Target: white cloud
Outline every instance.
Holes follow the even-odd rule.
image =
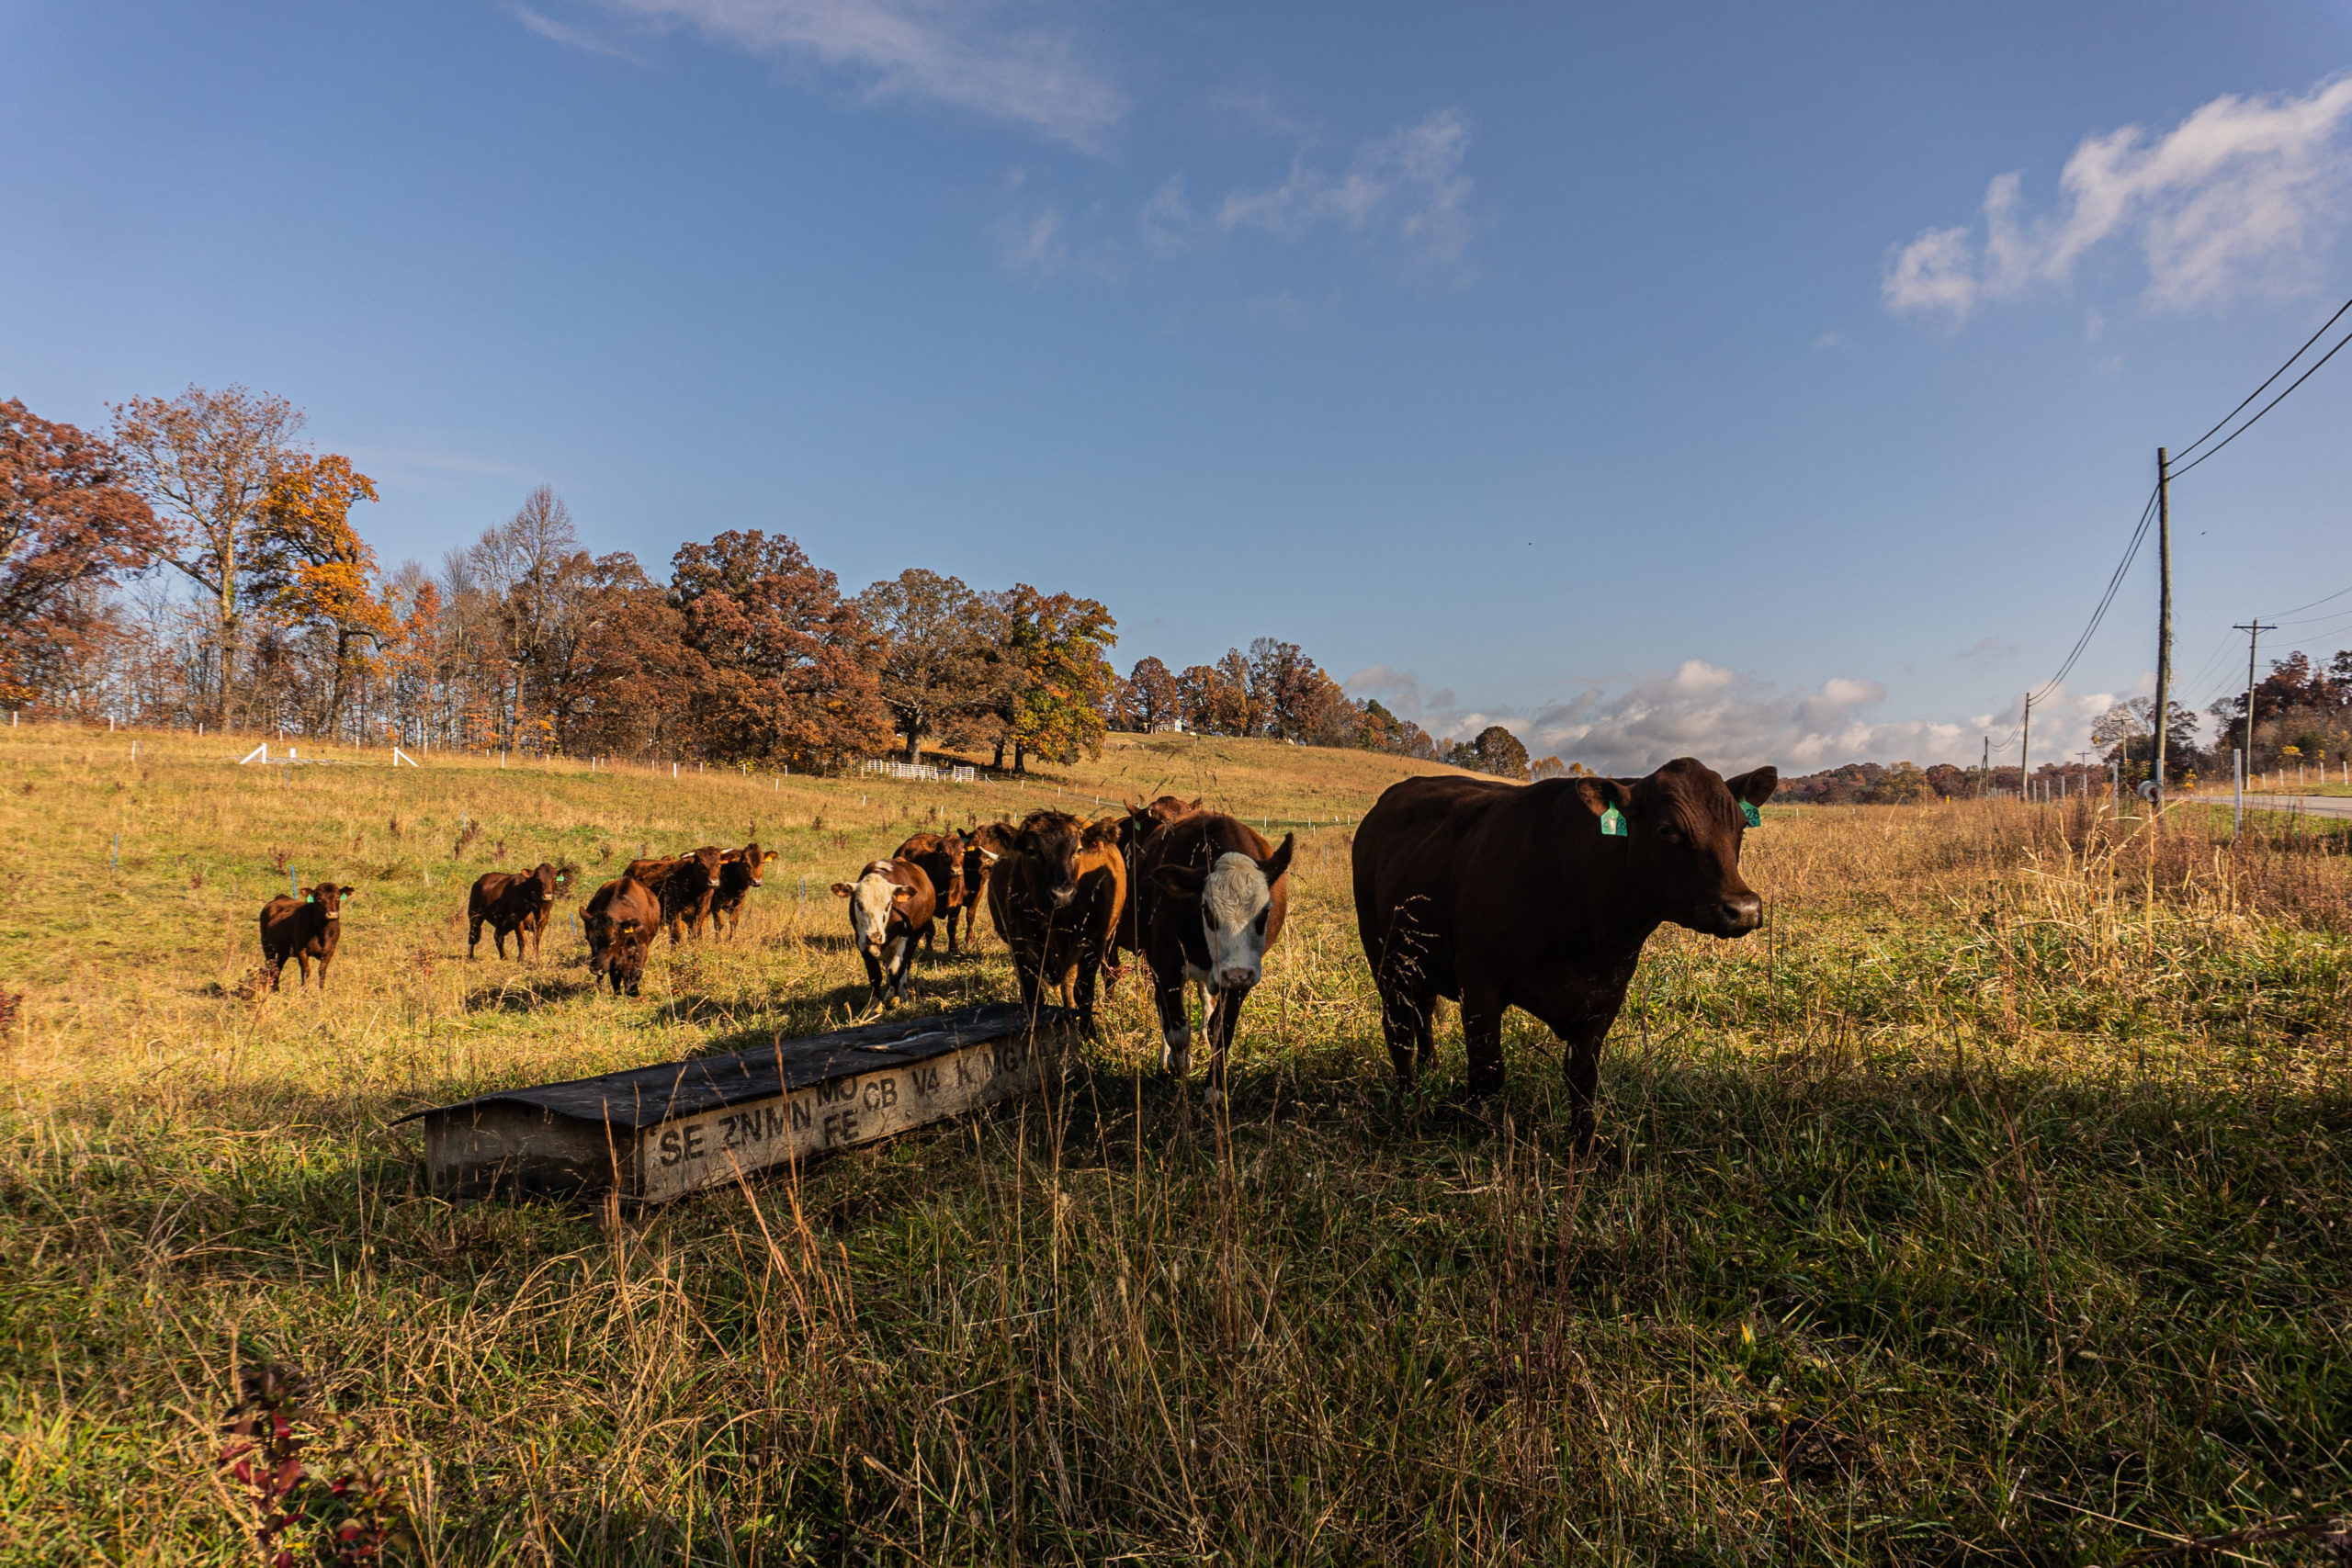
[[[1982,667],[1989,667],[2013,658],[2019,651],[2020,644],[1993,637],[1987,637],[1970,648],[1952,654],[1954,660]]]
[[[542,38],[567,47],[634,63],[639,63],[636,57],[610,42],[581,29],[546,16],[522,4],[513,3],[505,7],[526,29]]]
[[[1008,218],[999,224],[998,238],[1001,257],[1008,270],[1021,275],[1043,276],[1060,271],[1068,260],[1069,251],[1064,220],[1059,209],[1049,209],[1031,218]]]
[[[1612,774],[1635,775],[1687,754],[1727,773],[1768,762],[1792,775],[1858,761],[1974,761],[1987,732],[2013,749],[2022,697],[2007,713],[1958,721],[1879,718],[1872,712],[1886,700],[1885,687],[1868,677],[1833,676],[1809,690],[1792,692],[1695,658],[1611,694],[1597,687],[1529,715],[1464,708],[1451,690],[1425,688],[1413,673],[1378,665],[1350,677],[1343,684],[1352,694],[1374,696],[1443,739],[1465,738],[1497,722],[1517,733],[1533,756],[1555,755]],[[2060,694],[2035,704],[2034,752],[2045,760],[2083,748],[2092,722],[2122,695],[2111,693]]]
[[[1230,193],[1219,206],[1214,220],[1221,230],[1255,229],[1292,242],[1328,223],[1363,236],[1389,233],[1423,260],[1456,261],[1465,250],[1472,227],[1467,205],[1474,182],[1461,171],[1470,141],[1470,125],[1458,109],[1436,109],[1419,122],[1361,144],[1344,171],[1335,176],[1311,164],[1303,152],[1294,161],[1288,178],[1277,187]]]
[[[1181,173],[1166,180],[1141,209],[1137,221],[1144,245],[1155,255],[1165,258],[1187,248],[1196,230],[1193,211],[1187,197]]]
[[[656,25],[688,27],[708,39],[753,52],[799,55],[860,74],[872,96],[925,97],[1031,128],[1082,149],[1096,150],[1126,112],[1125,96],[1117,85],[1080,57],[1069,33],[1049,28],[997,27],[1002,7],[986,4],[950,5],[939,0],[603,0],[608,7]]]
[[[1983,302],[2016,298],[2039,286],[2064,286],[2086,258],[2110,243],[2137,243],[2147,270],[2146,301],[2158,310],[2184,310],[2253,291],[2284,291],[2309,285],[2341,219],[2352,164],[2345,130],[2352,118],[2352,77],[2339,77],[2296,97],[2224,95],[2201,107],[2160,139],[2135,125],[2084,139],[2061,171],[2059,210],[2040,219],[2021,214],[2021,175],[2008,172],[1991,180],[1983,207],[1984,242],[1968,228],[1929,228],[1893,256],[1882,282],[1883,297],[1891,311],[1962,320]]]

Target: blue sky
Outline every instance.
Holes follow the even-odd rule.
[[[386,560],[436,559],[551,482],[595,548],[630,548],[658,572],[680,541],[738,526],[789,533],[853,590],[910,564],[1099,596],[1121,617],[1120,660],[1203,661],[1261,634],[1298,640],[1339,676],[1444,731],[1501,718],[1544,751],[1626,769],[1690,751],[1724,766],[1973,757],[2073,644],[2140,510],[2159,444],[2192,441],[2352,293],[2352,9],[2341,6],[1250,6],[855,0],[573,0],[211,5],[0,3],[0,143],[13,150],[0,244],[0,395],[94,426],[124,396],[240,382],[304,405],[318,445],[352,455],[383,489],[361,525]],[[2179,668],[2200,704],[2244,670],[2228,626],[2352,585],[2352,353],[2175,491]],[[2036,735],[2070,747],[2106,703],[2150,684],[2155,580],[2144,561]],[[2352,645],[2351,597],[2294,629],[2305,647]]]

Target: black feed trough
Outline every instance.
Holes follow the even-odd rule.
[[[1079,1040],[1077,1014],[1060,1008],[990,1003],[923,1018],[893,1020],[743,1051],[491,1094],[401,1117],[424,1122],[431,1189],[441,1197],[469,1200],[501,1192],[665,1201],[756,1171],[870,1142],[1031,1090],[1066,1065]]]

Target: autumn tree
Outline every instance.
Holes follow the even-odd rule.
[[[876,677],[880,645],[854,602],[842,599],[835,573],[815,567],[791,538],[752,531],[728,531],[707,544],[685,544],[673,558],[668,602],[680,616],[679,635],[686,653],[687,717],[695,745],[713,760],[783,761],[808,769],[887,745],[889,731]]]
[[[996,766],[1002,767],[1005,745],[1012,746],[1014,773],[1023,773],[1028,753],[1067,763],[1084,752],[1100,754],[1108,694],[1117,678],[1104,653],[1115,641],[1115,620],[1102,603],[1064,592],[1048,594],[1024,583],[989,598],[1001,615],[1003,658],[992,712],[998,720]]]
[[[15,705],[33,701],[60,660],[84,653],[110,628],[97,592],[119,576],[145,569],[164,542],[161,530],[148,505],[125,484],[119,461],[107,444],[69,424],[43,421],[14,400],[0,403],[0,700]]]
[[[269,502],[282,475],[300,457],[294,445],[305,419],[287,400],[232,386],[218,393],[192,386],[177,399],[136,398],[116,407],[116,439],[127,482],[147,502],[164,526],[162,558],[204,593],[213,615],[215,720],[226,719],[238,671],[246,571],[266,525]]]
[[[1223,664],[1189,666],[1178,678],[1180,704],[1187,728],[1197,733],[1215,735],[1238,735],[1246,732],[1249,712],[1246,685],[1233,679],[1229,671]]]
[[[1498,725],[1486,728],[1471,741],[1457,744],[1448,760],[1457,766],[1506,778],[1526,779],[1529,773],[1529,756],[1522,742],[1508,729]]]
[[[975,715],[988,708],[1001,671],[995,655],[999,643],[1001,613],[960,580],[917,568],[869,586],[856,602],[867,623],[882,639],[878,690],[903,743],[906,761],[920,762],[924,739],[936,736],[960,739]]]
[[[331,732],[339,726],[351,677],[373,668],[374,657],[393,627],[392,616],[375,592],[376,561],[373,551],[351,525],[348,513],[357,502],[378,500],[374,483],[340,455],[288,458],[273,486],[244,570],[248,603],[279,626],[317,628],[333,640],[334,653],[320,728]]]
[[[1134,664],[1122,694],[1125,723],[1139,733],[1151,733],[1169,728],[1182,714],[1182,694],[1177,678],[1158,657],[1147,656]]]

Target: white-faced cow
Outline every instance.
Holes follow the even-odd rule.
[[[1221,813],[1193,813],[1153,828],[1136,848],[1138,921],[1163,1034],[1163,1067],[1180,1078],[1188,1074],[1192,1039],[1184,989],[1189,982],[1204,992],[1204,1027],[1209,1054],[1208,1099],[1213,1105],[1224,1098],[1226,1057],[1246,998],[1262,977],[1265,954],[1279,937],[1286,914],[1292,837],[1272,847],[1254,828]]]
[[[1761,923],[1760,899],[1741,877],[1738,862],[1748,812],[1773,795],[1778,772],[1766,766],[1727,780],[1688,757],[1639,779],[1562,778],[1522,786],[1455,775],[1408,779],[1387,788],[1359,828],[1353,848],[1353,888],[1361,937],[1382,999],[1384,1031],[1399,1082],[1409,1086],[1432,1055],[1433,999],[1442,996],[1460,1002],[1472,1094],[1493,1093],[1504,1080],[1499,1029],[1505,1010],[1515,1005],[1538,1018],[1566,1043],[1565,1066],[1579,1149],[1590,1148],[1600,1048],[1622,1005],[1647,935],[1667,921],[1723,938],[1741,937]]]
[[[874,1006],[903,999],[917,942],[930,931],[935,910],[935,894],[923,868],[909,861],[891,859],[869,863],[858,881],[833,883],[832,893],[848,901],[854,941],[865,963]]]

